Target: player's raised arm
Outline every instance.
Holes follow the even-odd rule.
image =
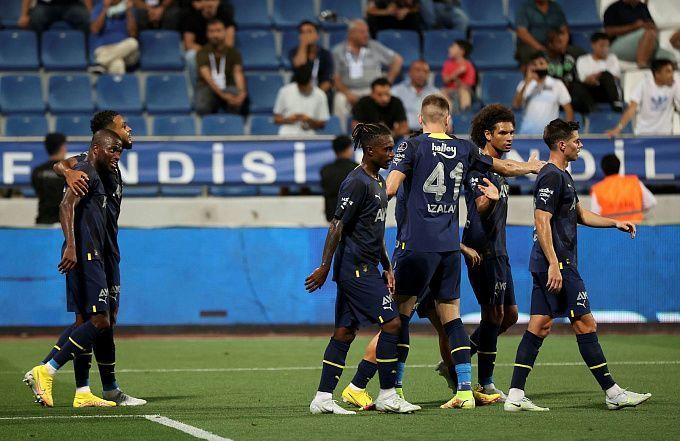
[[[71,157],[58,162],[54,164],[53,169],[56,174],[65,178],[67,185],[76,195],[83,196],[88,192],[88,183],[89,177],[82,171],[73,169],[78,162],[77,157]]]
[[[307,291],[312,292],[322,287],[326,280],[330,270],[330,266],[334,254],[342,236],[343,222],[341,219],[334,218],[331,222],[329,227],[324,246],[321,263],[305,280],[305,287]]]
[[[580,203],[576,206],[579,224],[595,228],[616,228],[624,232],[628,232],[634,240],[636,234],[636,227],[634,223],[627,221],[617,221],[617,220],[601,216],[589,210],[582,207]]]
[[[79,196],[68,187],[59,206],[59,216],[66,244],[61,260],[58,266],[58,270],[62,273],[66,273],[74,269],[77,263],[74,228],[75,208],[82,198]]]
[[[503,159],[493,158],[493,164],[491,168],[493,171],[503,176],[509,177],[520,176],[530,174],[537,174],[546,163],[547,162],[539,160],[536,154],[532,154],[527,162],[523,162],[507,159]]]

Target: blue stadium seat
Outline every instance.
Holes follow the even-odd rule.
[[[47,70],[83,70],[87,67],[85,38],[83,32],[72,30],[50,30],[42,33],[41,40],[41,60],[43,67]]]
[[[128,126],[132,128],[132,132],[133,136],[147,136],[148,134],[147,123],[145,117],[140,115],[125,115],[126,123],[127,121]]]
[[[96,86],[96,106],[98,110],[113,109],[119,112],[126,113],[142,113],[142,104],[140,96],[139,82],[135,75],[125,75],[102,75],[98,78]]]
[[[326,123],[323,129],[317,131],[317,134],[322,135],[331,135],[336,136],[342,134],[343,132],[340,121],[338,117],[333,114]]]
[[[240,30],[251,29],[249,30],[265,29],[269,30],[272,25],[268,10],[268,0],[232,0],[231,2],[234,7],[234,18]]]
[[[435,87],[440,89],[443,88],[443,79],[441,73],[441,71],[436,71],[435,74],[433,84]]]
[[[247,74],[246,77],[248,93],[250,98],[250,113],[266,113],[271,114],[276,98],[279,89],[284,85],[282,77],[278,74]]]
[[[574,31],[570,32],[571,38],[571,44],[585,50],[585,51],[590,52],[591,50],[591,42],[590,40],[592,32]]]
[[[579,123],[580,125],[580,131],[584,133],[586,129],[585,118],[583,114],[576,112],[574,114],[573,120]],[[560,111],[559,116],[560,119],[566,120],[566,115],[564,111]]]
[[[15,30],[17,31],[2,30],[0,33],[0,70],[37,70],[39,65],[37,49],[38,47],[36,34],[32,31]]]
[[[0,108],[5,114],[14,113],[26,114],[33,113],[42,113],[46,110],[42,92],[41,80],[39,75],[5,75],[0,80]]]
[[[272,17],[275,27],[279,29],[285,29],[296,28],[302,20],[316,21],[316,8],[314,0],[273,0],[273,10]]]
[[[588,134],[602,134],[615,127],[620,120],[621,114],[609,111],[602,112],[593,112],[588,115]],[[632,124],[628,124],[621,132],[623,134],[633,134]]]
[[[286,30],[281,33],[282,48],[281,53],[281,59],[285,69],[291,69],[291,65],[288,57],[290,50],[296,48],[299,44],[299,34],[297,30]],[[323,47],[323,43],[320,38],[319,44]]]
[[[46,117],[43,115],[28,115],[20,116],[17,115],[13,116],[7,116],[6,121],[4,136],[10,137],[21,136],[45,136],[48,132],[48,123]]]
[[[470,133],[470,125],[474,117],[474,113],[470,112],[459,114],[453,114],[452,117],[453,133],[457,135]]]
[[[481,92],[480,97],[484,104],[500,103],[510,107],[518,84],[523,79],[522,74],[518,71],[501,71],[495,72],[484,72],[480,74]]]
[[[194,119],[192,116],[184,115],[179,115],[175,116],[155,116],[153,122],[153,136],[196,136],[196,128]]]
[[[492,69],[513,69],[517,67],[517,63],[514,58],[515,46],[514,34],[509,31],[478,31],[473,33],[472,38],[473,49],[471,55],[471,60],[479,70]]]
[[[55,131],[62,133],[68,136],[91,136],[90,123],[91,116],[88,114],[84,114],[80,115],[57,115],[56,120]]]
[[[564,12],[570,29],[587,27],[589,28],[602,26],[602,21],[599,16],[597,0],[557,0]]]
[[[221,197],[244,196],[257,196],[258,190],[256,186],[250,186],[240,185],[236,186],[232,185],[222,185],[220,186],[215,185],[208,187],[209,195],[214,196]]]
[[[520,7],[528,0],[508,0],[508,13],[507,15],[510,22],[513,27],[515,26],[515,20],[517,11],[521,8]]]
[[[243,118],[237,115],[214,114],[212,115],[205,115],[202,119],[202,126],[201,135],[208,136],[240,136],[245,135],[245,130]]]
[[[509,21],[504,12],[503,0],[485,0],[482,5],[478,0],[461,0],[461,4],[463,8],[467,13],[470,20],[470,27],[473,29],[496,29],[501,30],[508,27]]]
[[[330,10],[335,12],[337,17],[337,22],[322,22],[321,24],[324,29],[345,29],[349,20],[365,17],[364,16],[362,0],[321,0],[320,7],[320,11]]]
[[[420,53],[420,42],[418,33],[414,31],[385,30],[377,33],[377,40],[401,55],[404,60],[404,67],[408,67],[412,62],[421,58]]]
[[[18,26],[17,24],[21,11],[21,1],[13,0],[0,0],[0,24],[7,28],[15,28]]]
[[[236,36],[237,44],[242,56],[243,66],[245,70],[277,70],[281,64],[276,48],[275,37],[272,31],[238,31]]]
[[[271,116],[265,115],[255,115],[250,117],[250,135],[254,136],[261,135],[277,135],[279,127],[273,123]]]
[[[146,79],[146,110],[150,113],[172,113],[176,114],[187,113],[191,111],[191,106],[188,93],[188,86],[184,74],[159,74],[157,75],[149,75]]]
[[[173,31],[153,31],[147,30],[140,33],[139,37],[141,53],[140,64],[142,70],[182,70],[184,67],[184,60],[180,50],[180,33]]]
[[[89,76],[85,74],[75,74],[71,75],[53,75],[49,78],[48,87],[48,107],[52,113],[85,113],[92,112],[94,108],[92,97],[92,85],[91,87]]]
[[[328,42],[329,40],[328,47],[331,51],[333,47],[342,42],[346,41],[347,37],[347,30],[334,30],[328,32]]]
[[[441,68],[448,57],[448,48],[455,40],[466,40],[465,33],[461,31],[445,30],[433,30],[429,31],[425,31],[423,39],[423,57],[428,63],[433,71]]]
[[[67,22],[62,20],[58,20],[50,24],[49,29],[50,30],[74,30],[70,23]]]

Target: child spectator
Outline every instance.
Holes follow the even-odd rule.
[[[444,87],[441,92],[449,98],[454,112],[464,112],[470,108],[477,81],[476,71],[474,66],[468,59],[472,46],[466,40],[457,40],[449,47],[448,52],[449,59],[445,61],[442,70],[442,79],[444,83]]]

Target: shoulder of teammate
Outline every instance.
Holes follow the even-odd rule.
[[[493,164],[493,158],[483,153],[481,149],[475,144],[470,141],[465,140],[461,140],[461,146],[465,146],[468,150],[467,155],[469,162],[470,170],[477,170],[482,172],[486,172]]]
[[[415,156],[418,146],[424,135],[418,135],[420,136],[413,137],[403,141],[399,144],[395,150],[395,154],[392,163],[390,167],[390,171],[395,170],[406,173],[412,169]]]
[[[98,173],[92,164],[88,161],[84,160],[85,161],[79,161],[73,168],[73,170],[81,171],[87,174],[88,178],[88,187],[93,188],[100,183],[100,177]]]

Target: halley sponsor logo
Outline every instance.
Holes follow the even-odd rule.
[[[445,143],[438,144],[436,143],[431,143],[432,152],[433,156],[439,154],[444,157],[450,159],[455,158],[457,150],[456,146],[449,146]]]

